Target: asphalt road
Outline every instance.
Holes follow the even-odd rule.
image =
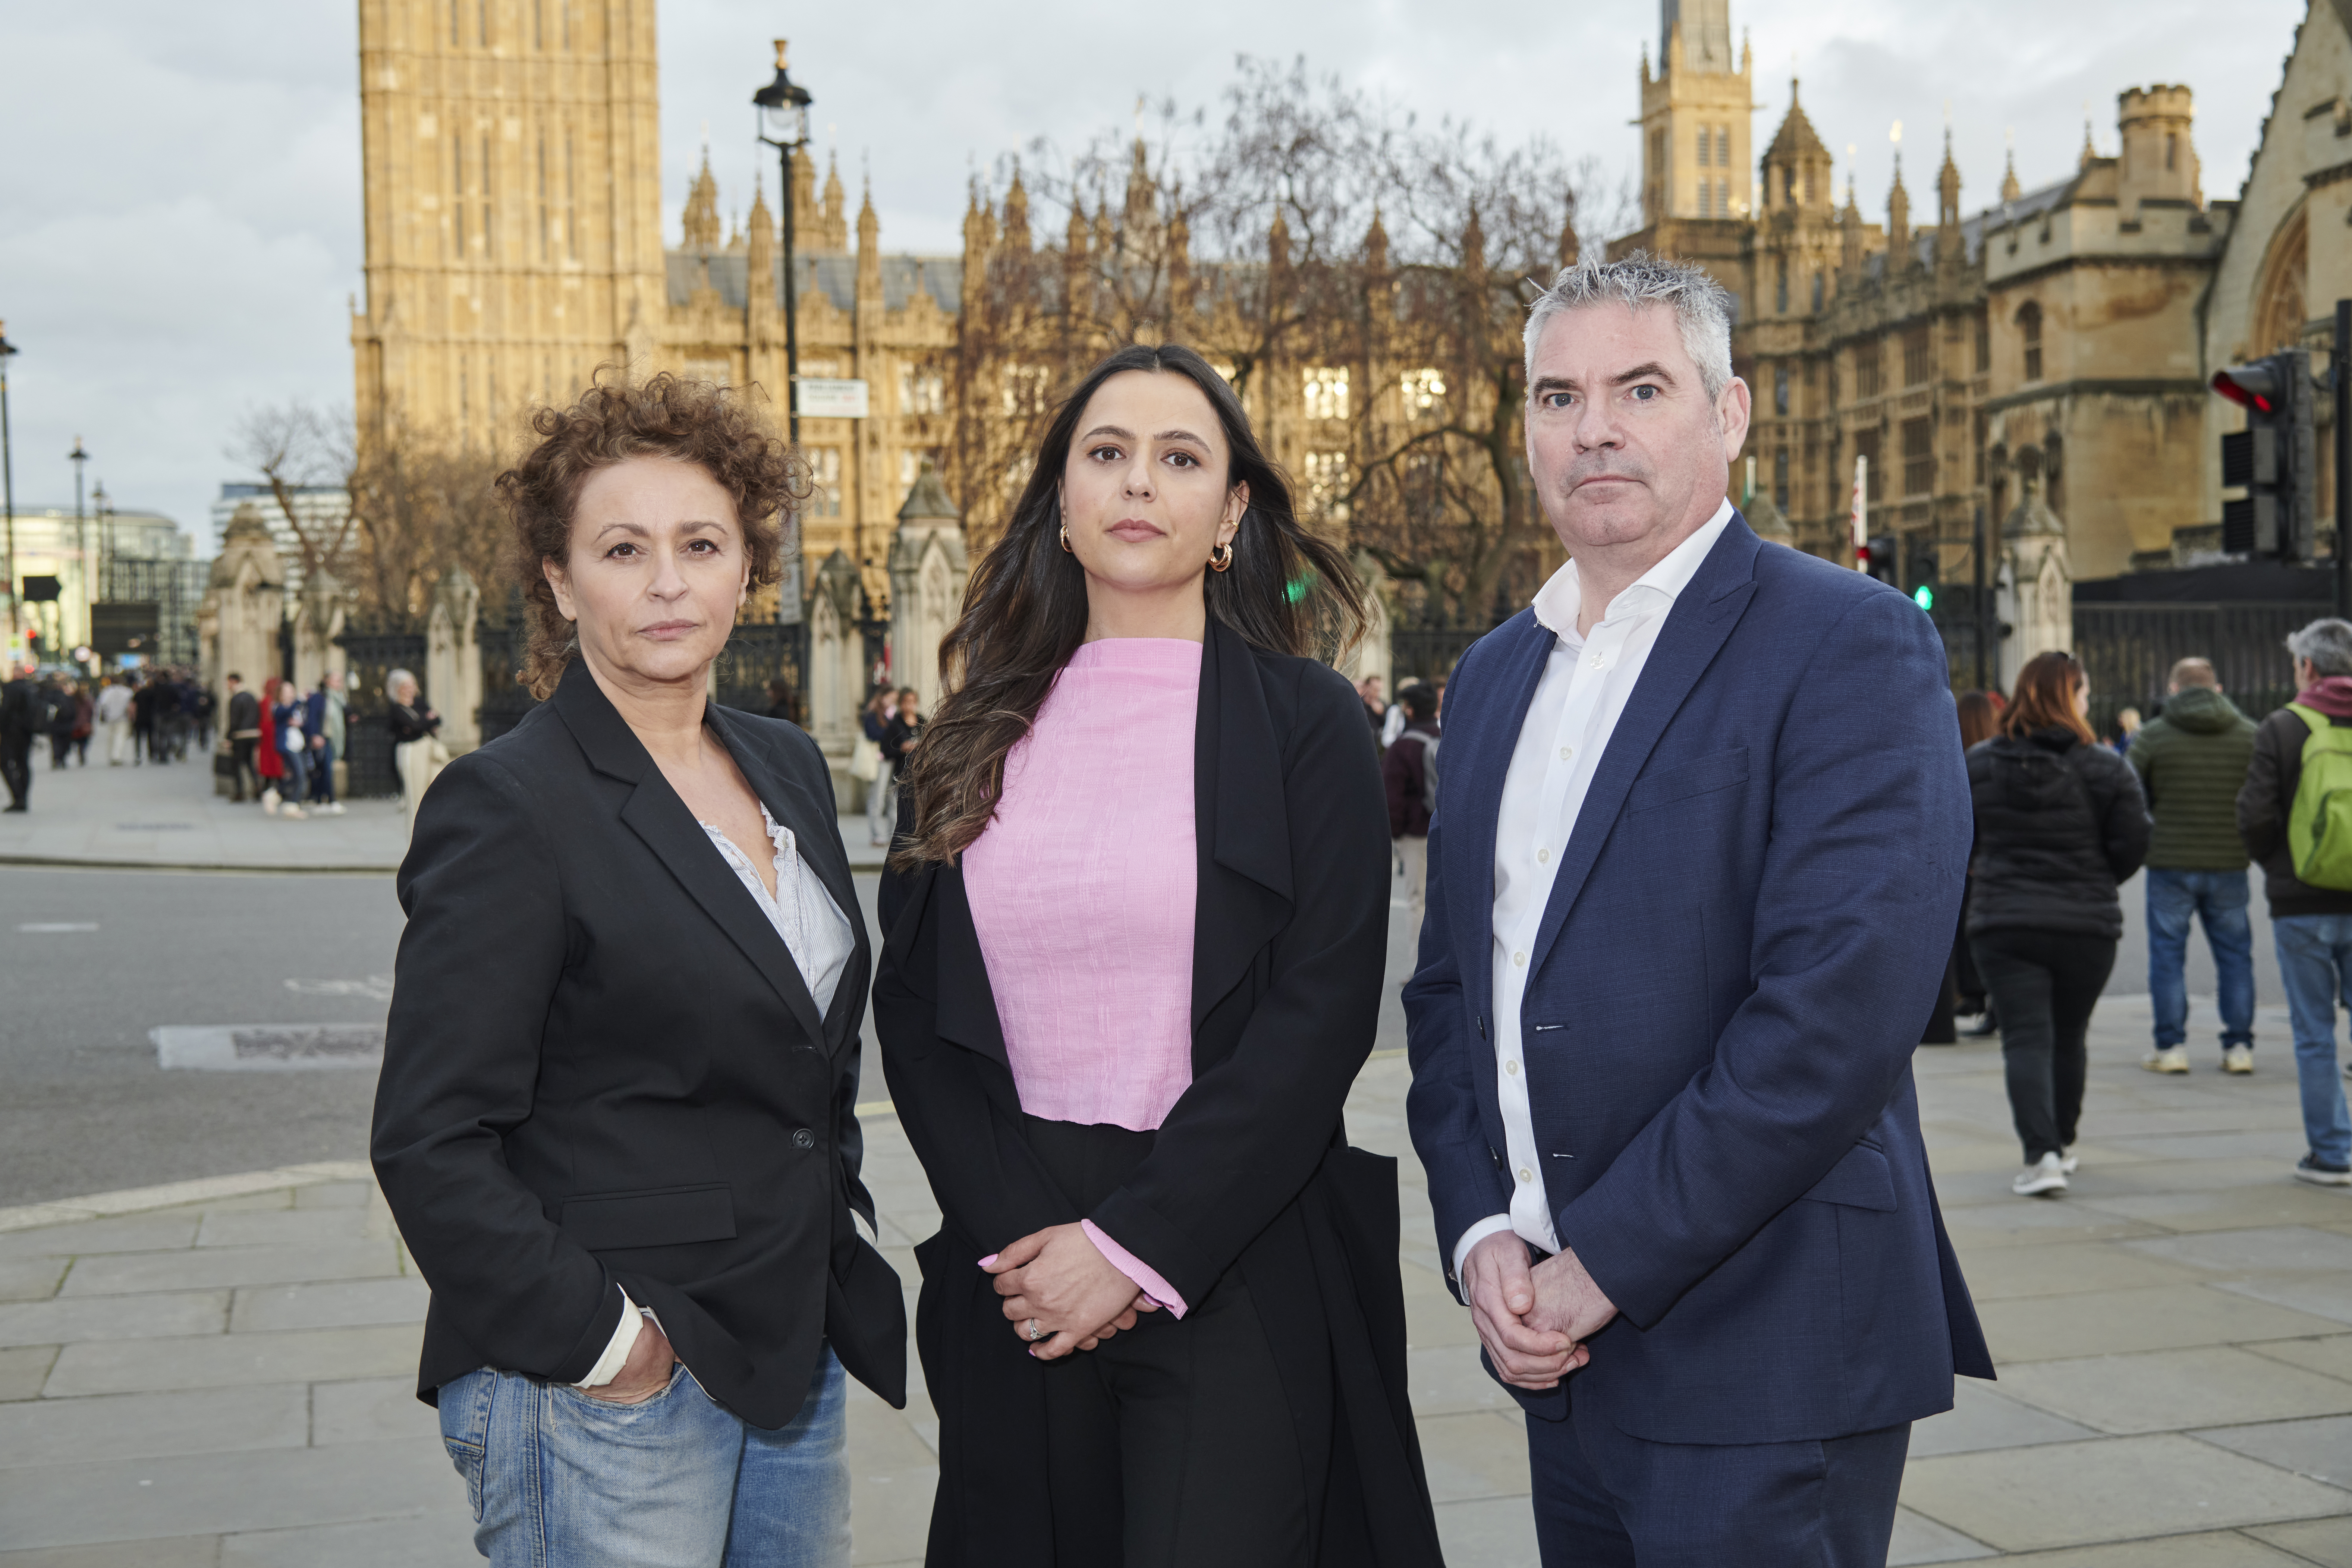
[[[0,1207],[316,1160],[364,1158],[375,1073],[362,1067],[283,1071],[162,1071],[149,1030],[167,1025],[383,1023],[403,920],[389,876],[230,875],[0,867]],[[870,930],[876,877],[857,878]],[[876,1071],[866,1095],[887,1094]]]

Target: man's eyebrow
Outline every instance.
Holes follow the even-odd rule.
[[[1546,375],[1538,379],[1529,390],[1529,397],[1539,397],[1556,391],[1577,391],[1580,385],[1574,379],[1552,375]]]
[[[1639,381],[1653,380],[1661,381],[1669,385],[1676,384],[1674,376],[1661,362],[1651,361],[1619,373],[1610,379],[1612,386],[1623,386]]]

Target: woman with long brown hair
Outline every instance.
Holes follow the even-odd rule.
[[[2084,671],[2070,653],[2039,653],[2022,668],[1997,736],[1970,747],[1966,755],[1978,827],[1966,929],[2000,1028],[2009,1096],[2025,1161],[2011,1188],[2021,1197],[2063,1191],[2077,1164],[2072,1153],[2086,1077],[2086,1025],[2111,969],[2123,923],[2116,887],[2139,869],[2152,830],[2135,773],[2120,758],[2097,742],[2087,722],[2089,691]]]
[[[1438,1544],[1405,1390],[1394,1162],[1349,1146],[1339,1112],[1376,1030],[1390,899],[1386,806],[1362,706],[1346,680],[1319,660],[1363,632],[1366,598],[1341,554],[1302,528],[1233,391],[1198,354],[1170,345],[1125,348],[1098,364],[1054,418],[1007,531],[978,569],[939,662],[950,679],[903,785],[899,838],[881,904],[887,936],[874,997],[890,1093],[942,1210],[941,1230],[916,1249],[924,1274],[917,1338],[941,1433],[928,1563],[1076,1568],[1436,1563]]]

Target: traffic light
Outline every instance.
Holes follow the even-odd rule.
[[[1899,587],[1897,571],[1898,557],[1898,541],[1894,534],[1871,536],[1867,543],[1867,574],[1894,586]]]
[[[2245,497],[2223,502],[2223,551],[2300,562],[2313,558],[2316,467],[2314,394],[2306,350],[2289,348],[2248,364],[2218,371],[2211,380],[2213,390],[2246,409],[2247,429],[2222,436],[2221,466],[2223,486],[2245,488]]]
[[[1923,533],[1909,536],[1905,579],[1911,586],[1911,598],[1924,610],[1932,612],[1935,607],[1939,581],[1940,554],[1937,542],[1931,536]]]

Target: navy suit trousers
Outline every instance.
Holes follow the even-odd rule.
[[[1885,1568],[1910,1435],[1909,1424],[1828,1440],[1716,1446],[1654,1442],[1624,1434],[1596,1412],[1584,1411],[1559,1421],[1528,1416],[1537,1530],[1543,1568]]]

